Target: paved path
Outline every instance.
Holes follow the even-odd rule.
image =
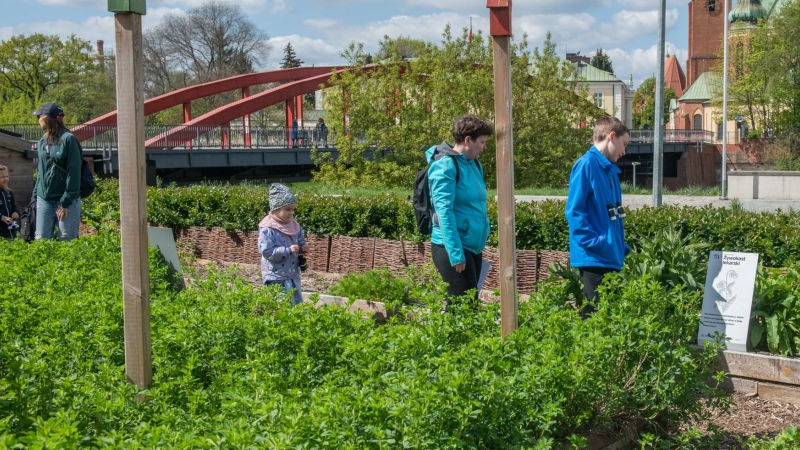
[[[688,206],[699,207],[709,205],[716,207],[730,207],[732,203],[731,199],[723,200],[715,196],[688,196],[664,195],[662,198],[662,204],[669,205]],[[737,200],[745,210],[758,212],[763,211],[774,211],[778,209],[786,211],[791,209],[795,211],[800,211],[800,200]],[[636,209],[652,204],[652,195],[623,195],[623,204],[629,208]],[[517,201],[539,201],[550,199],[566,200],[565,196],[548,196],[516,195]]]

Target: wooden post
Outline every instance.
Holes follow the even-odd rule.
[[[490,9],[490,33],[493,39],[494,91],[495,115],[495,136],[496,144],[498,221],[501,307],[501,336],[508,336],[517,328],[518,318],[517,308],[515,218],[513,138],[513,129],[510,58],[509,54],[511,31],[511,0],[487,0],[487,5]]]
[[[119,161],[120,212],[121,216],[122,272],[124,315],[124,334],[126,374],[131,382],[141,389],[149,386],[152,378],[150,327],[147,219],[146,209],[143,86],[141,14],[132,12],[115,12],[117,114]]]

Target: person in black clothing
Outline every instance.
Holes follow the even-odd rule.
[[[316,138],[316,144],[318,147],[321,141],[326,149],[328,147],[327,138],[328,133],[328,129],[322,117],[320,117],[317,123],[315,128]]]
[[[19,227],[18,221],[20,216],[14,200],[13,192],[8,188],[9,178],[9,169],[4,165],[0,164],[0,237],[10,240],[14,238]]]

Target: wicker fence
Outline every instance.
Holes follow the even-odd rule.
[[[387,268],[394,271],[411,265],[422,264],[431,261],[431,250],[429,242],[422,243],[371,238],[362,238],[339,236],[306,235],[308,246],[307,260],[310,270],[338,273],[361,272],[376,268]],[[193,250],[196,257],[204,259],[251,264],[259,264],[260,256],[257,249],[258,232],[226,231],[220,228],[205,229],[198,226],[178,231],[176,238],[181,247]],[[529,293],[535,290],[536,284],[549,276],[547,269],[553,263],[569,264],[569,253],[546,250],[518,250],[517,255],[517,282],[520,293]],[[497,248],[487,247],[482,256],[493,264],[486,278],[485,288],[492,289],[499,287],[499,254]]]

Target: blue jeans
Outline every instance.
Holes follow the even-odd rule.
[[[59,201],[48,201],[41,198],[37,197],[36,209],[36,220],[35,239],[52,239],[54,236],[54,231],[57,225],[59,233],[59,240],[66,241],[77,238],[79,234],[81,203],[81,199],[75,199],[67,210],[67,214],[63,221],[59,221],[56,216]]]
[[[297,305],[303,302],[302,294],[299,283],[298,281],[291,279],[285,280],[269,280],[264,283],[265,286],[274,285],[280,285],[286,293],[293,290],[292,298],[290,300],[291,305]]]

